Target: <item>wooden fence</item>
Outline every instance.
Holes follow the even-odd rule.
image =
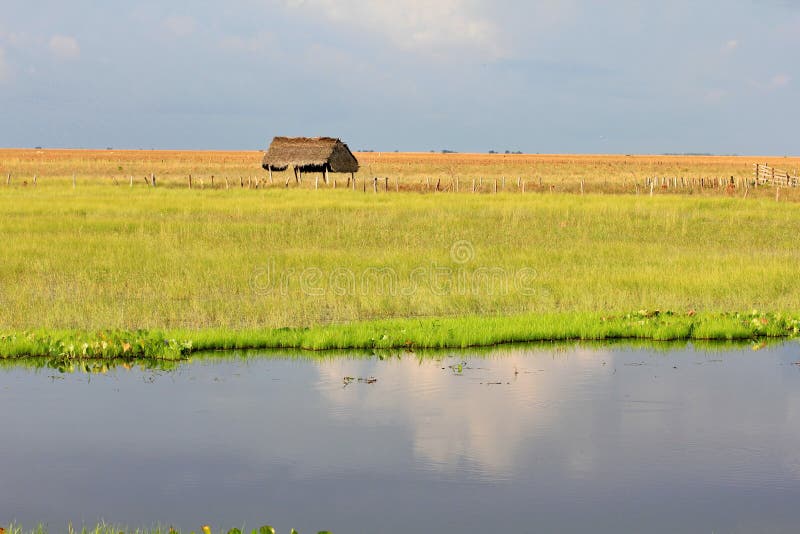
[[[341,177],[332,176],[327,183],[320,184],[320,176],[315,176],[312,183],[304,186],[303,176],[297,175],[296,186],[306,188],[341,188],[367,192],[391,191],[496,193],[501,192],[519,192],[608,193],[648,193],[652,196],[656,192],[684,192],[691,194],[697,190],[718,190],[730,195],[742,190],[746,199],[750,188],[771,185],[776,188],[776,199],[780,199],[780,188],[785,187],[800,187],[800,177],[764,164],[754,164],[754,177],[739,176],[719,177],[699,176],[648,176],[643,178],[620,176],[621,180],[587,181],[577,176],[571,180],[545,181],[542,176],[525,178],[518,176],[508,179],[504,176],[468,178],[455,175],[402,179],[385,176],[360,177],[356,175]],[[189,189],[245,189],[290,188],[291,174],[286,180],[276,179],[270,176],[223,177],[184,175]],[[127,177],[110,176],[111,183],[116,186],[125,183],[132,188],[143,181],[148,187],[180,187],[183,177],[171,177],[163,182],[152,172],[136,179],[132,174]],[[42,177],[34,173],[32,181],[16,176],[16,184],[36,187]],[[71,173],[71,185],[73,189],[78,186],[77,173]],[[8,171],[5,181],[6,188],[12,185],[12,173]],[[70,184],[70,176],[62,176],[62,180]]]
[[[790,174],[789,172],[771,167],[765,164],[760,164],[756,163],[754,166],[754,177],[757,185],[768,184],[779,186],[796,187],[800,184],[800,176]]]

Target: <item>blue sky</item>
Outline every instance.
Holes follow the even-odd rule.
[[[0,16],[0,146],[196,149],[263,149],[274,135],[330,135],[343,138],[353,149],[557,152],[600,153],[700,152],[781,155],[800,155],[800,0],[682,1],[663,2],[554,0],[531,1],[433,0],[360,1],[312,0],[145,1],[131,2],[6,0]]]

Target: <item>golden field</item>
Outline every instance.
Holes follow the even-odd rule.
[[[466,154],[371,152],[355,152],[362,167],[356,177],[358,189],[374,190],[376,176],[378,189],[429,191],[436,190],[470,192],[475,188],[476,192],[494,192],[496,180],[498,190],[525,192],[580,192],[582,181],[585,193],[649,193],[648,179],[656,179],[655,193],[733,194],[744,189],[746,180],[753,178],[753,163],[767,164],[797,175],[800,168],[800,157],[736,156],[596,155]],[[35,174],[38,186],[71,184],[74,174],[76,186],[88,182],[128,185],[132,176],[134,186],[145,186],[145,177],[155,173],[158,186],[188,187],[188,176],[192,175],[194,188],[213,188],[238,187],[288,187],[299,187],[289,173],[275,173],[271,184],[259,164],[264,153],[258,151],[201,151],[0,149],[0,179],[4,185],[10,172],[12,186],[32,185]],[[318,175],[305,175],[301,188],[325,187]],[[781,193],[781,200],[800,199],[794,191],[788,190]],[[345,187],[348,176],[334,175],[337,187]],[[748,195],[774,195],[774,191],[761,189]],[[735,187],[725,187],[732,177]]]

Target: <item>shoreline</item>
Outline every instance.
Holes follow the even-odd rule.
[[[688,312],[682,313],[641,310],[622,314],[571,313],[529,314],[505,316],[475,316],[414,319],[397,318],[310,327],[229,329],[217,328],[195,329],[101,330],[96,331],[40,329],[10,331],[0,329],[0,359],[40,357],[71,359],[180,359],[199,352],[238,350],[274,350],[289,349],[316,352],[343,350],[420,349],[458,349],[483,348],[517,343],[639,340],[648,341],[756,341],[763,338],[794,338],[800,333],[800,313],[770,312]]]

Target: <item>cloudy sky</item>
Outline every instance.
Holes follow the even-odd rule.
[[[343,138],[353,149],[559,152],[614,153],[704,152],[777,155],[800,154],[800,0],[673,0],[669,2],[556,0],[270,0],[101,2],[85,0],[5,0],[0,19],[0,146],[232,149],[264,148],[272,135],[330,135]]]

